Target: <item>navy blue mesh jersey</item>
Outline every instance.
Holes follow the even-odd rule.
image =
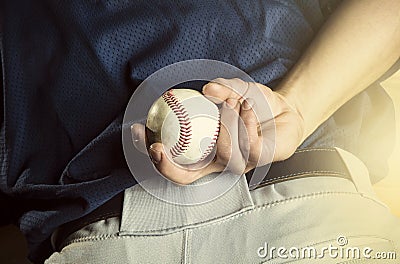
[[[1,146],[0,189],[3,223],[8,218],[17,223],[27,239],[31,258],[40,261],[50,252],[49,238],[53,230],[62,224],[87,214],[121,191],[135,184],[124,159],[121,140],[121,122],[127,102],[139,83],[156,70],[175,62],[191,59],[213,59],[233,64],[246,72],[258,82],[274,87],[296,61],[325,20],[318,0],[297,1],[185,0],[173,1],[72,0],[66,1],[5,0],[0,3],[1,60],[2,70],[2,106],[0,142]],[[381,151],[380,160],[370,161],[368,155],[359,155],[368,165],[374,177],[382,173],[390,145],[375,139],[384,134],[392,138],[392,133],[381,131],[380,123],[392,123],[393,110],[386,94],[378,87],[372,87],[346,105],[341,111],[347,114],[333,117],[325,123],[305,142],[304,146],[339,146],[356,154],[371,151]],[[373,116],[379,116],[379,121],[370,121]]]

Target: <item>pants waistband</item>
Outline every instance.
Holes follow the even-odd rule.
[[[219,216],[213,215],[214,201],[194,207],[186,206],[181,207],[163,202],[152,196],[143,190],[138,186],[134,186],[135,191],[130,191],[128,196],[122,192],[92,212],[76,220],[63,225],[58,229],[53,237],[53,244],[56,250],[60,250],[63,242],[69,235],[87,225],[91,223],[111,217],[119,216],[121,218],[121,234],[138,234],[145,232],[153,231],[156,233],[163,232],[167,232],[170,226],[176,227],[176,223],[190,224],[195,217],[197,223],[203,218],[208,219]],[[249,193],[249,189],[254,190],[269,185],[281,182],[300,178],[313,177],[317,177],[322,175],[347,179],[352,181],[352,177],[347,165],[342,158],[343,154],[337,149],[303,149],[298,151],[288,159],[283,161],[273,163],[270,168],[267,174],[259,183],[251,184],[251,180],[252,172],[248,173],[238,184],[221,197],[215,200],[227,200],[217,202],[226,205],[224,210],[218,210],[221,215],[233,211],[240,212],[247,210],[253,206]],[[138,212],[146,212],[151,208],[155,210],[152,214],[156,219],[149,219],[145,214],[138,214]],[[148,222],[153,222],[159,224],[149,229]],[[171,215],[170,219],[160,219],[159,216],[164,216]],[[134,219],[135,228],[132,230],[133,223],[130,220]],[[201,216],[195,215],[199,212],[203,212]],[[124,211],[125,217],[122,217],[122,211]],[[240,196],[242,199],[235,199]]]

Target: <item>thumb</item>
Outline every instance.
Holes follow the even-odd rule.
[[[141,124],[137,123],[136,123],[131,126],[131,128],[132,140],[134,145],[137,150],[144,154],[147,154],[147,152],[145,140],[145,126]]]

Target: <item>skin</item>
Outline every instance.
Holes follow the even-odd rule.
[[[220,132],[214,161],[200,169],[184,168],[173,163],[164,151],[161,143],[154,143],[148,150],[156,168],[166,177],[179,184],[188,184],[210,173],[221,171],[227,167],[236,174],[242,174],[257,166],[264,165],[272,161],[278,161],[286,159],[292,155],[300,144],[321,124],[346,102],[366,88],[383,74],[400,58],[400,0],[375,0],[353,1],[347,0],[342,3],[326,22],[298,62],[288,73],[275,91],[260,83],[247,83],[238,79],[216,79],[203,87],[203,94],[216,103],[222,103],[221,120],[225,120]],[[144,126],[135,123],[132,128],[135,146],[144,153]],[[273,115],[265,115],[262,108],[267,105],[267,101]],[[275,143],[268,138],[275,125]],[[240,119],[244,125],[240,125]]]

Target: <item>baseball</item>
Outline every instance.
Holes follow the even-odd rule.
[[[189,89],[170,89],[154,102],[149,111],[146,124],[146,141],[147,147],[156,142],[160,142],[165,146],[165,151],[169,153],[175,163],[185,165],[193,164],[203,160],[211,153],[217,141],[220,125],[220,117],[218,107],[197,91]]]

